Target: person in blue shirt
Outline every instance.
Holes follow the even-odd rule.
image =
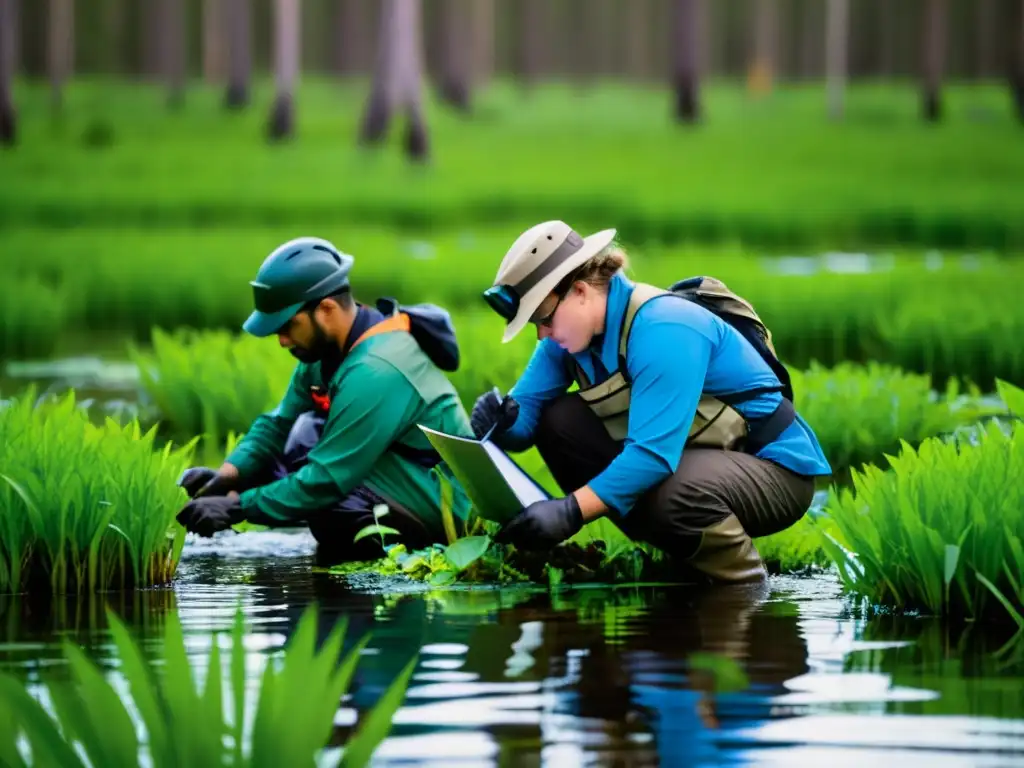
[[[776,372],[736,327],[696,302],[626,278],[627,257],[611,228],[583,238],[563,221],[549,221],[528,229],[512,244],[484,298],[507,322],[502,342],[508,342],[532,322],[539,340],[524,372],[504,398],[496,390],[479,396],[472,410],[471,425],[478,439],[487,436],[506,451],[521,451],[535,445],[566,496],[531,504],[501,530],[498,539],[523,548],[550,548],[573,536],[586,523],[606,515],[631,537],[657,546],[696,576],[721,583],[763,580],[767,572],[751,539],[775,533],[797,522],[811,506],[816,478],[832,472],[812,428],[796,413]]]

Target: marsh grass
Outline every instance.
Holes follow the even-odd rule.
[[[808,370],[790,370],[798,412],[815,432],[830,463],[839,472],[880,460],[884,454],[897,450],[901,440],[914,445],[925,438],[948,433],[998,411],[974,405],[982,395],[976,388],[970,388],[967,405],[962,402],[962,387],[953,378],[942,392],[933,392],[929,376],[907,372],[890,365],[875,363],[860,365],[845,363],[829,368],[813,363]]]
[[[770,327],[781,356],[795,367],[875,360],[933,376],[933,386],[942,387],[949,377],[960,377],[988,390],[996,377],[1024,384],[1024,353],[1014,339],[1024,334],[1024,316],[1015,290],[1024,278],[1024,262],[1010,258],[906,252],[852,258],[851,268],[829,253],[781,260],[746,246],[731,243],[705,247],[692,244],[666,245],[649,242],[619,222],[621,240],[631,253],[631,278],[666,286],[691,275],[712,274],[751,301]],[[9,285],[0,288],[0,296],[10,296],[3,332],[14,354],[41,357],[58,352],[68,335],[119,333],[145,344],[154,329],[184,327],[237,332],[252,308],[251,281],[260,262],[283,238],[280,228],[174,230],[121,228],[60,230],[12,229],[2,235]],[[506,225],[468,232],[429,228],[417,233],[331,225],[316,230],[356,257],[352,277],[356,298],[367,302],[389,295],[407,303],[433,301],[456,313],[458,329],[478,327],[485,351],[500,347],[501,320],[485,307],[480,295],[519,229]],[[480,377],[508,377],[502,368],[482,368]],[[37,330],[40,321],[57,332]]]
[[[759,243],[829,242],[833,248],[866,242],[912,242],[945,248],[1024,244],[1023,213],[1017,193],[1024,166],[1017,149],[1016,123],[1004,88],[946,88],[947,115],[939,132],[923,124],[916,113],[917,93],[912,87],[851,84],[843,123],[823,127],[825,95],[821,84],[789,85],[764,102],[732,84],[710,83],[703,94],[708,120],[699,131],[681,132],[670,118],[668,89],[609,83],[582,91],[566,83],[542,83],[526,97],[514,82],[499,81],[475,94],[479,119],[466,121],[428,97],[434,163],[411,169],[395,146],[382,153],[366,152],[354,140],[367,84],[312,76],[300,85],[298,140],[285,150],[266,144],[262,108],[228,116],[213,88],[192,89],[187,107],[173,116],[160,109],[157,86],[96,81],[69,83],[65,93],[70,105],[61,131],[53,129],[46,85],[26,82],[17,92],[24,136],[16,150],[0,156],[0,218],[4,224],[29,222],[50,230],[68,226],[249,226],[271,221],[290,228],[367,225],[389,228],[459,227],[510,222],[518,230],[557,214],[582,228],[616,226],[635,235],[664,240],[740,240]],[[113,139],[101,152],[89,145],[90,125],[108,124]],[[273,83],[266,77],[254,83],[256,101],[270,104]],[[982,122],[971,116],[980,100],[992,117]],[[573,173],[551,174],[550,168],[573,168]]]
[[[183,328],[170,333],[154,328],[151,347],[145,350],[133,344],[129,348],[130,359],[138,366],[141,386],[151,404],[160,415],[162,430],[167,436],[180,441],[200,436],[205,444],[222,445],[227,441],[229,433],[246,431],[255,417],[274,406],[286,391],[296,360],[276,344],[267,340],[220,331],[196,331]]]
[[[333,733],[335,716],[368,640],[365,636],[342,656],[347,620],[336,623],[320,648],[316,648],[317,610],[306,609],[282,655],[268,661],[253,700],[248,700],[244,617],[240,609],[236,612],[227,669],[223,665],[221,648],[215,636],[202,686],[189,664],[181,623],[176,614],[165,623],[160,669],[148,665],[141,646],[112,611],[107,617],[133,707],[129,709],[121,692],[76,645],[65,639],[62,648],[71,670],[71,684],[54,681],[46,685],[47,709],[11,673],[0,673],[0,744],[0,762],[8,766],[151,766],[155,768],[328,765],[365,766],[390,730],[392,719],[401,703],[417,659],[409,661],[345,745],[340,757],[317,761]],[[17,743],[22,736],[29,746],[31,760],[26,762]],[[136,717],[144,727],[145,738],[137,737]]]
[[[47,283],[36,274],[19,276],[6,275],[0,282],[0,362],[21,357],[33,357],[47,354],[57,346],[59,336],[68,329],[70,312],[63,293]]]
[[[903,609],[916,609],[957,619],[1015,621],[1024,631],[1024,436],[1018,420],[1005,424],[993,421],[973,431],[970,440],[928,438],[916,449],[903,441],[899,455],[888,456],[889,470],[870,465],[853,472],[852,488],[839,489],[827,507],[845,545],[826,537],[826,546],[846,587],[878,604]],[[1024,391],[1000,381],[999,390],[1012,415],[1024,415]]]
[[[192,456],[194,440],[180,447],[168,442],[159,451],[155,446],[155,429],[144,432],[136,420],[122,426],[110,418],[97,426],[77,403],[73,391],[61,399],[36,400],[34,390],[29,390],[0,410],[0,591],[88,592],[166,583],[174,576],[184,539],[184,530],[174,524],[174,516],[188,499],[175,481]]]
[[[204,451],[219,449],[229,431],[244,433],[255,417],[275,407],[285,391],[296,361],[272,341],[214,331],[180,331],[169,333],[156,330],[152,350],[130,349],[140,368],[140,383],[165,435],[181,442],[201,434]],[[900,438],[914,444],[927,437],[950,432],[991,412],[972,405],[980,396],[979,390],[950,380],[942,392],[931,391],[930,376],[903,371],[892,365],[843,363],[831,368],[813,362],[805,371],[790,366],[798,410],[816,432],[826,456],[837,474],[866,462],[881,460],[885,452],[897,449]],[[507,392],[528,360],[533,343],[526,337],[495,350],[492,336],[498,327],[481,312],[454,315],[463,355],[461,368],[450,376],[468,412],[478,396],[494,386]],[[542,462],[530,454],[527,470],[550,489],[555,487]]]

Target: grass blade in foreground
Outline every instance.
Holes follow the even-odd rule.
[[[245,676],[225,673],[218,645],[211,656],[205,691],[199,689],[183,651],[179,618],[169,619],[167,641],[176,648],[158,675],[143,663],[140,647],[113,613],[107,611],[132,699],[141,716],[146,736],[141,740],[147,755],[142,759],[133,716],[115,688],[80,650],[66,642],[64,647],[77,685],[51,684],[46,688],[55,710],[50,715],[13,675],[0,672],[0,718],[13,738],[0,737],[0,755],[5,765],[81,766],[73,742],[80,741],[92,765],[118,766],[145,765],[161,768],[278,765],[313,765],[329,739],[332,722],[366,639],[360,642],[342,659],[340,654],[346,624],[337,625],[320,651],[314,649],[317,609],[307,608],[300,620],[299,628],[280,659],[269,659],[262,689],[256,692],[257,727],[252,745],[236,743],[245,707],[239,705],[245,694]],[[414,657],[393,682],[344,751],[344,766],[364,766],[388,733],[393,715],[400,705],[416,662]],[[13,744],[23,735],[32,749],[31,764],[14,754]],[[245,653],[243,632],[232,632],[234,659]],[[222,693],[230,692],[232,704],[223,707]],[[240,609],[236,615],[236,631],[242,621]],[[225,722],[225,713],[232,712],[232,722]],[[261,720],[259,712],[273,715]],[[222,691],[221,682],[230,681]]]

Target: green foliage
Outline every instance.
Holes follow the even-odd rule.
[[[836,273],[838,259],[828,256],[781,262],[738,246],[658,245],[621,226],[619,235],[630,252],[632,277],[665,286],[690,275],[713,274],[752,302],[771,328],[780,355],[800,369],[814,361],[830,366],[842,362],[878,361],[932,376],[933,386],[943,387],[949,377],[963,377],[986,389],[996,377],[1024,383],[1024,350],[1011,340],[1024,333],[1024,318],[1014,289],[1024,278],[1024,264],[1016,261],[903,253],[853,265],[867,272]],[[252,307],[251,281],[260,262],[284,237],[279,229],[256,228],[236,230],[155,231],[129,230],[42,231],[17,229],[1,233],[7,274],[56,294],[61,312],[43,321],[60,330],[116,332],[147,340],[153,328],[204,328],[237,331]],[[380,296],[395,296],[404,302],[432,301],[457,313],[457,328],[470,362],[456,375],[464,379],[468,391],[479,392],[514,379],[532,348],[529,331],[504,348],[498,365],[486,354],[474,360],[473,348],[488,352],[500,344],[502,321],[485,307],[479,294],[491,282],[499,260],[520,230],[511,224],[468,233],[424,230],[416,235],[332,225],[317,231],[356,256],[353,278],[357,299],[371,301]],[[58,348],[61,333],[32,333],[38,321],[28,307],[8,314],[3,332],[9,339],[39,337],[20,348],[43,357]]]
[[[904,443],[898,456],[889,456],[889,472],[871,465],[853,473],[853,489],[840,489],[827,508],[846,546],[826,538],[826,546],[846,586],[880,604],[976,619],[1012,619],[1024,628],[1024,556],[1022,514],[1024,507],[1024,438],[1018,424],[1005,426],[993,421],[975,432],[972,440],[926,439],[917,450]],[[1002,383],[1010,401],[1020,404],[1021,392]]]
[[[66,226],[251,226],[273,221],[286,228],[347,227],[355,224],[393,227],[473,226],[495,221],[525,226],[557,215],[582,227],[617,226],[637,237],[676,241],[737,239],[760,244],[827,242],[834,248],[883,241],[947,247],[1003,246],[1024,244],[1024,216],[1018,192],[1024,173],[1011,107],[1003,90],[945,88],[946,120],[938,132],[920,123],[914,87],[857,85],[848,88],[844,123],[824,127],[825,94],[821,83],[780,88],[767,103],[751,100],[744,88],[710,83],[701,93],[709,120],[700,131],[681,133],[668,115],[666,91],[611,84],[581,92],[570,84],[545,84],[531,90],[528,110],[520,88],[501,81],[473,96],[486,119],[470,121],[431,106],[431,143],[436,160],[429,169],[409,168],[396,151],[376,158],[353,141],[365,98],[365,83],[340,86],[336,79],[307,78],[299,86],[300,140],[286,151],[267,146],[261,109],[229,117],[213,93],[197,91],[185,110],[172,118],[157,108],[153,89],[109,83],[68,85],[70,103],[63,131],[52,131],[47,87],[28,83],[20,93],[21,137],[17,151],[0,155],[0,224],[26,223],[50,229]],[[83,132],[97,123],[117,139],[100,152],[83,145]],[[993,116],[984,122],[970,117],[980,99]],[[272,84],[264,80],[257,84],[258,100]]]
[[[225,331],[196,332],[187,328],[170,333],[154,328],[151,349],[143,350],[133,345],[129,348],[131,359],[138,365],[141,386],[163,419],[165,430],[172,437],[179,440],[201,435],[207,443],[218,446],[224,444],[229,432],[244,433],[255,417],[274,406],[285,392],[297,361],[275,343],[243,334],[230,334]]]
[[[0,591],[50,590],[56,593],[90,591],[165,583],[173,577],[184,538],[184,530],[174,524],[174,516],[188,499],[175,480],[189,463],[194,441],[176,449],[171,442],[155,451],[153,429],[144,434],[135,420],[122,427],[110,419],[96,426],[76,403],[73,391],[59,401],[46,400],[36,405],[35,392],[30,390],[0,410]]]
[[[179,332],[173,335],[155,330],[153,351],[131,351],[140,366],[140,384],[153,402],[167,434],[180,441],[200,433],[211,451],[223,444],[226,429],[244,432],[255,417],[275,407],[286,388],[296,361],[272,341],[218,332]],[[886,364],[842,364],[830,369],[813,362],[807,372],[791,368],[798,410],[815,431],[836,473],[877,458],[898,447],[899,438],[915,443],[926,437],[947,432],[979,418],[979,409],[959,405],[960,386],[951,379],[944,394],[936,396],[930,391],[929,376],[908,373]],[[451,378],[467,411],[480,394],[495,385],[507,392],[530,355],[530,339],[508,349],[487,336],[493,329],[481,313],[456,313],[454,318],[463,348],[463,364]],[[539,456],[533,452],[525,458],[524,468],[551,490],[557,489]]]
[[[863,366],[845,363],[829,369],[815,363],[807,371],[791,370],[797,410],[815,432],[829,461],[837,472],[879,459],[885,454],[897,450],[902,439],[914,445],[927,437],[951,432],[959,426],[977,420],[982,413],[976,407],[958,407],[959,388],[955,380],[950,381],[944,394],[932,394],[929,376],[908,373],[892,366],[872,363]],[[981,393],[972,393],[977,399]]]
[[[254,702],[247,702],[245,630],[241,609],[236,613],[228,668],[224,669],[220,647],[215,636],[203,687],[199,685],[188,661],[181,624],[176,615],[166,623],[162,675],[146,664],[141,647],[113,612],[107,612],[121,668],[146,736],[140,743],[134,720],[119,692],[80,648],[65,639],[62,647],[69,664],[74,684],[45,686],[55,712],[49,713],[10,673],[0,673],[0,721],[9,723],[0,736],[0,761],[9,766],[135,766],[247,766],[313,765],[330,738],[337,709],[368,638],[363,638],[343,657],[341,653],[347,622],[336,623],[320,650],[316,650],[316,609],[307,608],[281,657],[268,661]],[[392,683],[333,765],[364,766],[390,730],[391,719],[400,705],[416,661],[414,657]],[[14,745],[21,736],[29,743],[33,759],[26,764]],[[75,751],[79,744],[89,763],[85,763]]]
[[[827,533],[834,537],[839,534],[828,515],[817,516],[809,512],[796,523],[783,531],[767,536],[754,539],[754,544],[770,572],[789,573],[824,568],[832,564],[824,546],[822,536]]]
[[[0,361],[17,357],[34,358],[47,355],[56,348],[59,337],[69,326],[67,305],[61,292],[48,285],[36,274],[12,276],[5,276],[0,282]]]

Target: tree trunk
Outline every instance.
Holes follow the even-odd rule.
[[[340,0],[335,17],[335,41],[333,63],[336,73],[343,75],[353,75],[361,72],[366,55],[365,40],[369,33],[371,20],[366,0]]]
[[[517,8],[516,18],[518,22],[517,37],[517,64],[519,77],[527,87],[535,85],[541,78],[546,65],[545,56],[549,17],[545,0],[520,0],[520,4]],[[633,0],[634,3],[642,0]]]
[[[626,71],[631,78],[637,81],[644,82],[651,74],[650,36],[651,22],[651,0],[631,0],[623,6],[626,17],[625,28],[626,60]]]
[[[703,0],[674,0],[672,29],[673,87],[675,94],[675,116],[678,121],[685,123],[695,123],[701,119],[699,96],[700,26],[703,14]]]
[[[766,93],[771,91],[777,66],[778,16],[778,0],[757,0],[754,19],[754,36],[753,55],[748,76],[748,88],[755,93]]]
[[[228,64],[228,76],[225,97],[225,106],[229,109],[241,109],[248,105],[252,63],[251,42],[251,0],[222,0],[225,4],[225,21],[227,30]]]
[[[441,0],[438,8],[440,32],[439,38],[440,58],[438,91],[441,101],[452,106],[462,112],[469,113],[471,105],[471,94],[473,50],[467,43],[473,39],[472,8],[470,4],[473,0]]]
[[[13,146],[16,142],[16,128],[17,118],[12,94],[15,63],[16,20],[15,15],[14,0],[0,0],[0,145]]]
[[[61,110],[63,85],[73,72],[74,52],[74,0],[49,0],[49,11],[47,47],[47,62],[51,87],[52,106],[55,113]]]
[[[976,15],[976,43],[975,74],[976,79],[983,80],[991,77],[996,68],[995,63],[997,44],[997,24],[996,0],[976,0],[977,4]]]
[[[1011,88],[1020,122],[1024,123],[1024,0],[1019,2],[1019,15],[1013,30],[1010,50],[1011,62],[1010,66],[1011,78]]]
[[[383,0],[382,5],[374,76],[360,129],[359,142],[365,145],[378,144],[386,138],[392,114],[396,109],[404,108],[408,118],[404,150],[410,158],[421,162],[429,156],[427,129],[422,104],[422,68],[421,9],[420,0]]]
[[[291,138],[294,134],[295,108],[294,104],[296,83],[299,74],[301,39],[301,0],[274,0],[274,65],[276,94],[271,111],[268,128],[268,134],[271,140],[281,140]]]
[[[168,103],[172,110],[181,107],[184,102],[184,98],[187,62],[187,41],[185,25],[185,7],[184,0],[160,0],[161,21],[159,38],[161,71],[169,90]]]
[[[848,0],[828,0],[826,27],[826,56],[828,103],[828,114],[831,119],[837,120],[842,118],[844,110],[844,100],[847,75],[848,57],[849,13]]]
[[[226,12],[227,7],[223,0],[203,0],[202,13],[202,51],[203,73],[204,79],[207,83],[219,85],[224,82],[227,69],[227,62],[226,58],[227,48],[225,44],[228,19]]]
[[[925,23],[923,42],[924,46],[924,72],[922,102],[922,117],[929,122],[938,122],[942,117],[941,88],[945,58],[948,8],[946,0],[927,0],[924,23]]]
[[[479,88],[487,84],[491,78],[494,70],[495,38],[495,21],[496,15],[495,0],[471,0],[472,12],[470,16],[472,21],[471,42],[472,58],[470,64],[471,71],[474,76],[475,85]],[[417,16],[422,12],[417,9]]]

